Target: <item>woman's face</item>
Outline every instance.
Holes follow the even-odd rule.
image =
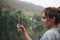
[[[51,24],[52,22],[51,18],[50,18],[46,16],[45,15],[44,11],[41,16],[42,16],[42,17],[41,21],[43,26],[45,27],[43,28],[47,28],[50,29]]]

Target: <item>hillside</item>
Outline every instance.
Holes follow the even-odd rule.
[[[17,9],[17,10],[21,10],[22,12],[23,13],[28,16],[33,16],[34,14],[38,14],[39,16],[40,12],[44,9],[44,7],[32,4],[33,3],[28,3],[23,1],[11,0],[2,0],[2,2],[4,2],[9,5]]]

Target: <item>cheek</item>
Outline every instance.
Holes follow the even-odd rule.
[[[50,28],[51,25],[51,21],[50,20],[46,20],[45,22],[45,26],[46,28]]]
[[[50,21],[46,19],[44,21],[44,26],[47,27],[50,25]]]

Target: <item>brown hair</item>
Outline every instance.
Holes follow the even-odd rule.
[[[47,8],[46,8],[41,12],[45,12],[45,15],[50,18],[56,17],[55,18],[55,24],[59,24],[60,22],[60,7],[57,8],[53,7],[49,7]]]

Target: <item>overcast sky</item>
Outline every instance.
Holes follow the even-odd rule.
[[[40,5],[44,7],[59,7],[60,5],[60,0],[18,0],[20,1],[24,1],[32,3],[36,5]]]

